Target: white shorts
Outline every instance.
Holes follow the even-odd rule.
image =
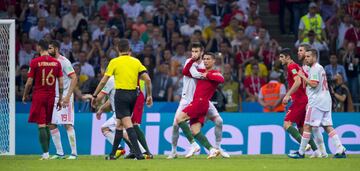
[[[305,117],[305,121],[304,123],[311,126],[317,126],[315,127],[322,126],[331,126],[333,125],[332,120],[332,114],[331,110],[329,111],[323,111],[315,107],[307,106],[306,116]]]
[[[53,124],[60,125],[65,124],[69,124],[74,125],[74,104],[73,95],[70,99],[69,106],[65,107],[62,107],[60,111],[57,110],[56,107],[58,100],[57,96],[55,99],[55,100],[52,117],[52,119],[51,123]]]
[[[113,117],[116,115],[114,115],[106,121],[101,127],[102,128],[108,128],[112,131],[114,132],[116,128],[116,117]]]
[[[174,119],[173,124],[176,124],[176,119],[179,114],[192,102],[187,100],[186,100],[182,98],[179,103],[179,105],[176,111]],[[213,104],[209,101],[209,108],[207,114],[207,119],[211,119],[215,117],[220,116],[219,113]]]

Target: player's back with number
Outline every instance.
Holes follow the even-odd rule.
[[[42,56],[36,58],[31,61],[30,66],[30,70],[28,74],[28,77],[32,77],[34,80],[34,94],[38,94],[39,93],[44,94],[55,95],[55,86],[56,80],[58,77],[62,77],[62,70],[60,62],[54,58],[50,56]]]
[[[316,63],[310,68],[310,69],[308,78],[312,81],[318,82],[318,86],[314,88],[307,86],[307,93],[309,100],[308,104],[312,107],[316,107],[315,106],[319,109],[323,111],[330,111],[331,109],[331,97],[328,86],[326,75],[326,73],[324,69],[320,64]]]

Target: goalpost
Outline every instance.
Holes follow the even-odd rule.
[[[15,155],[15,76],[16,78],[15,69],[16,66],[15,61],[15,20],[7,19],[1,19],[0,22],[0,155]]]

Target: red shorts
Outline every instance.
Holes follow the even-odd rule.
[[[141,92],[138,97],[137,97],[135,106],[133,112],[132,116],[131,118],[133,123],[141,124],[143,111],[144,107],[145,99],[144,94]]]
[[[30,112],[28,120],[29,123],[45,124],[49,124],[51,122],[52,118],[53,109],[54,107],[55,95],[41,94],[33,94],[31,108],[30,107]]]
[[[195,100],[191,102],[183,111],[185,113],[190,117],[190,125],[200,122],[203,126],[204,120],[205,122],[205,117],[208,111],[209,107],[209,101],[205,100]]]
[[[306,113],[306,109],[307,103],[293,103],[289,108],[286,114],[284,121],[289,121],[293,123],[296,123],[298,127],[303,127]]]

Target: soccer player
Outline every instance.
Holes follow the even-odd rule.
[[[57,92],[61,95],[56,104],[57,111],[61,109],[62,102],[63,86],[63,81],[61,65],[59,61],[49,55],[47,51],[48,49],[48,43],[41,39],[36,46],[37,51],[40,53],[40,57],[35,58],[31,60],[30,64],[30,68],[28,74],[28,78],[26,83],[24,92],[22,100],[24,103],[29,97],[29,93],[34,81],[34,86],[31,107],[28,122],[31,123],[37,123],[39,130],[39,138],[43,153],[41,160],[45,160],[49,159],[49,156],[50,132],[48,125],[51,121],[54,106],[55,96],[55,83],[58,79],[58,88]]]
[[[301,79],[305,81],[307,85],[306,90],[308,97],[308,104],[306,114],[303,136],[302,137],[300,146],[298,151],[294,153],[287,155],[291,158],[304,158],[305,147],[309,142],[311,134],[312,127],[316,126],[317,127],[322,126],[328,134],[336,148],[336,153],[333,158],[346,158],[345,149],[333,127],[331,112],[331,108],[332,104],[331,98],[327,82],[326,73],[324,69],[321,65],[317,63],[317,49],[311,49],[306,52],[305,61],[310,67],[308,78],[304,73],[300,71],[298,75]]]
[[[177,144],[179,136],[179,126],[177,125],[176,118],[181,112],[193,99],[197,79],[203,78],[201,74],[197,70],[196,68],[205,69],[204,63],[202,62],[201,57],[203,53],[203,49],[200,43],[192,43],[192,56],[198,59],[200,59],[191,66],[190,70],[192,77],[184,75],[183,78],[183,84],[182,97],[175,115],[173,124],[172,141],[172,150],[167,159],[172,159],[177,158],[176,150],[177,148]],[[216,141],[215,148],[219,149],[223,157],[227,158],[231,157],[225,151],[221,149],[220,145],[222,137],[222,129],[223,121],[217,110],[213,104],[209,101],[209,109],[207,113],[207,118],[215,123],[215,133]],[[200,146],[195,142],[193,137],[190,133],[187,137],[191,145],[189,152],[184,156],[188,158],[194,155],[198,151],[200,150]],[[189,58],[185,64],[189,63],[192,58]]]
[[[319,153],[313,153],[311,157],[310,155],[310,158],[319,157],[326,158],[328,155],[326,151],[322,133],[319,127],[314,127],[312,128],[312,132],[314,139],[314,141],[320,152],[320,156]],[[306,64],[305,57],[305,52],[311,49],[311,47],[310,45],[305,43],[306,44],[300,44],[300,46],[298,48],[298,53],[297,51],[298,59],[301,62],[303,71],[306,73],[304,74],[308,74],[310,67]]]
[[[305,120],[306,106],[308,101],[307,99],[305,87],[305,83],[302,82],[300,77],[298,76],[298,72],[302,70],[300,66],[294,62],[291,56],[291,49],[285,48],[280,52],[279,59],[283,65],[287,67],[287,78],[289,89],[282,101],[286,105],[291,99],[292,103],[288,110],[284,119],[283,127],[297,142],[301,143],[301,134],[303,130],[304,118]],[[311,148],[315,153],[319,153],[316,144],[311,139],[310,144]],[[296,129],[293,125],[295,122],[298,129]]]
[[[63,159],[65,158],[61,141],[61,137],[59,129],[58,130],[57,125],[64,125],[67,131],[68,139],[70,144],[71,150],[71,155],[66,159],[77,159],[77,155],[76,138],[74,127],[73,128],[74,122],[74,102],[73,91],[76,86],[77,82],[77,77],[70,61],[59,53],[60,48],[60,44],[56,41],[52,41],[49,45],[49,51],[48,49],[49,54],[57,59],[61,63],[64,80],[64,87],[63,108],[59,111],[54,109],[51,123],[49,126],[53,142],[56,148],[56,154],[50,158],[53,159]],[[56,91],[55,105],[56,104],[61,95]]]
[[[204,123],[206,114],[207,114],[209,107],[209,100],[213,95],[216,89],[219,84],[224,82],[224,79],[220,72],[212,68],[214,67],[215,61],[215,55],[209,52],[204,54],[203,61],[206,69],[199,69],[200,73],[201,71],[204,79],[198,79],[193,99],[191,103],[185,108],[180,113],[176,118],[177,123],[187,137],[192,134],[196,140],[198,140],[206,149],[210,151],[208,159],[213,158],[219,155],[220,151],[212,146],[208,141],[206,137],[202,134],[200,130]],[[191,60],[187,63],[183,70],[183,75],[191,76],[190,69],[193,63],[197,61],[199,57],[193,56]],[[186,121],[190,119],[191,131]]]

